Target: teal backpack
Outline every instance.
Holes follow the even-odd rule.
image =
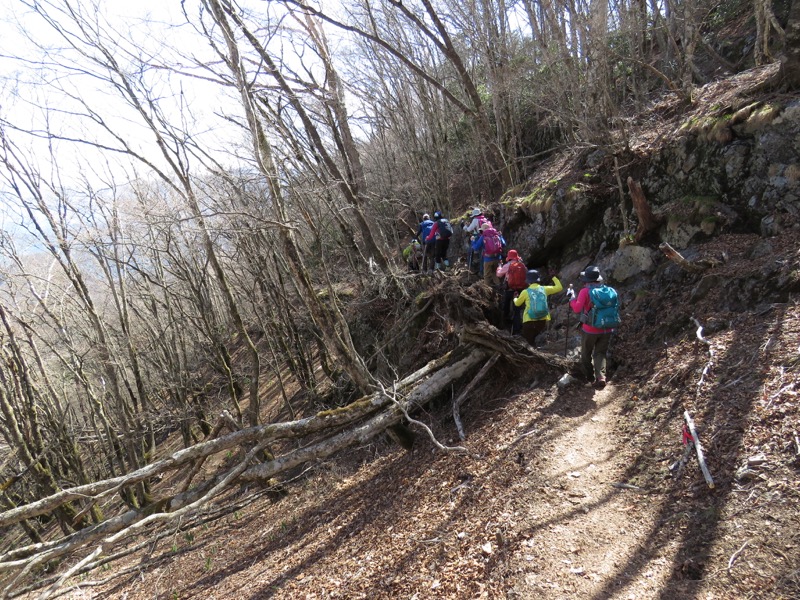
[[[604,329],[610,329],[618,327],[620,324],[619,306],[618,295],[615,289],[606,285],[589,288],[589,297],[593,305],[591,309],[583,315],[582,322],[597,328]]]
[[[540,320],[546,318],[549,314],[547,295],[543,287],[541,286],[535,288],[527,287],[527,291],[529,298],[529,302],[527,314],[530,320]]]

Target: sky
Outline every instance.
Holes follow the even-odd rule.
[[[129,143],[131,147],[161,167],[166,166],[155,144],[155,135],[144,126],[141,118],[103,78],[108,74],[104,69],[82,58],[39,16],[32,13],[24,0],[0,0],[0,118],[11,124],[6,130],[16,143],[29,150],[29,156],[44,173],[49,168],[51,151],[55,153],[61,176],[66,180],[88,178],[101,187],[103,179],[133,177],[131,159],[118,154],[98,151],[87,144],[46,139],[48,131],[73,140],[89,140],[106,146],[120,148],[120,143],[97,123],[100,119]],[[230,92],[195,77],[183,76],[157,66],[172,66],[182,60],[171,48],[179,48],[181,52],[208,56],[208,47],[185,20],[177,0],[140,0],[129,2],[107,0],[101,3],[101,18],[96,21],[102,29],[106,45],[135,82],[152,91],[159,109],[169,122],[176,124],[204,147],[221,149],[241,142],[242,134],[221,117],[222,113],[236,113],[236,104]],[[133,66],[140,56],[157,67],[137,72]],[[68,21],[63,15],[56,18],[64,24]],[[62,4],[58,0],[44,4]],[[33,138],[25,132],[36,132]],[[94,10],[87,12],[94,19]]]

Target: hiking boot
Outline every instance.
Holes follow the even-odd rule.
[[[600,377],[595,380],[593,384],[592,384],[595,389],[602,389],[606,386],[606,382],[605,378],[601,377]]]

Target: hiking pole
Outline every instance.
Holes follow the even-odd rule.
[[[569,321],[570,313],[572,312],[570,304],[570,300],[574,297],[574,292],[572,284],[570,284],[566,295],[567,299],[566,306],[567,316],[566,314],[565,343],[565,351],[564,356],[567,357],[568,351],[568,343],[570,330],[569,327]]]

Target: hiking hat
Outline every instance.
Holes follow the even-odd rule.
[[[492,228],[492,224],[490,222],[486,221],[480,226],[480,230],[483,231]]]
[[[481,215],[482,213],[481,209],[479,208],[474,208],[472,211],[472,217],[476,217]]]
[[[580,280],[587,283],[598,283],[603,281],[599,268],[596,266],[588,266],[585,270],[580,273]]]
[[[422,218],[424,219],[422,220],[428,220],[430,219],[430,215],[428,213],[424,213]]]
[[[527,271],[526,278],[526,282],[529,284],[535,283],[539,283],[540,279],[540,275],[538,270],[533,269]]]
[[[442,213],[439,211],[435,211],[433,216],[434,220],[438,220],[442,218]]]
[[[518,252],[514,249],[512,249],[508,251],[507,256],[507,261],[510,261],[519,259],[519,257]]]

